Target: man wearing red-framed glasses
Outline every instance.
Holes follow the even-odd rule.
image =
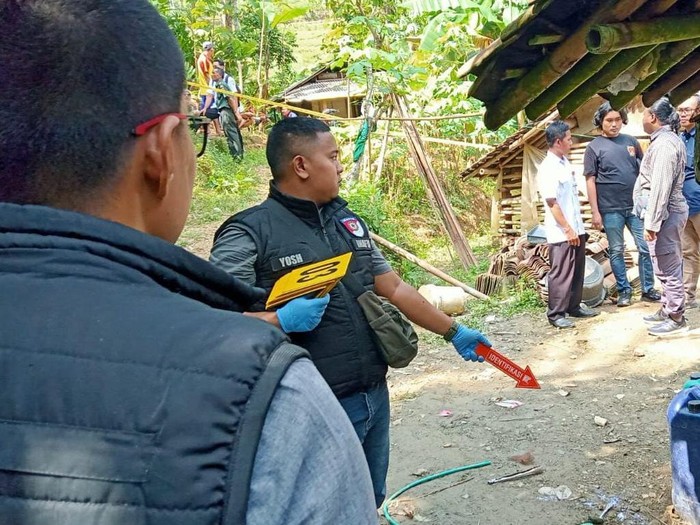
[[[147,0],[6,0],[0,3],[0,118],[0,383],[0,522],[4,525],[132,524],[171,525],[330,523],[377,523],[368,471],[353,426],[303,350],[290,344],[281,330],[242,313],[263,294],[173,244],[183,229],[190,204],[195,174],[195,154],[184,112],[184,60],[172,32]]]

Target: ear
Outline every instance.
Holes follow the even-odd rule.
[[[303,180],[307,180],[309,178],[309,174],[307,170],[308,163],[304,156],[300,155],[296,155],[292,160],[292,165],[294,172],[296,176]]]
[[[143,173],[146,185],[151,189],[151,194],[161,201],[168,194],[175,170],[175,149],[178,143],[175,136],[179,132],[178,128],[181,120],[174,116],[169,116],[157,126],[148,132],[145,137]]]

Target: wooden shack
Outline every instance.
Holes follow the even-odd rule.
[[[461,177],[495,178],[497,182],[496,191],[492,198],[491,219],[492,232],[503,239],[521,236],[538,224],[542,224],[544,217],[543,204],[537,193],[536,175],[538,166],[546,154],[547,148],[544,130],[548,124],[559,118],[558,112],[554,111],[545,117],[520,129],[489,153],[472,164],[462,172]],[[590,230],[592,216],[586,193],[586,185],[583,173],[583,159],[586,146],[598,133],[592,123],[594,110],[605,100],[595,97],[566,121],[571,126],[574,143],[569,158],[576,173],[584,223]],[[631,106],[628,125],[621,132],[637,137],[644,149],[648,143],[648,137],[643,131],[641,124],[642,107],[637,99]]]
[[[275,101],[283,101],[293,106],[314,111],[320,113],[326,112],[342,117],[360,117],[360,106],[366,91],[363,87],[348,79],[343,71],[333,70],[327,66],[319,69],[307,77],[291,85],[273,99]]]

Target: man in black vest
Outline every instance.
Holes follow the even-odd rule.
[[[338,148],[328,126],[320,120],[305,118],[283,119],[272,128],[267,145],[267,158],[273,178],[268,199],[261,204],[233,216],[217,232],[210,260],[232,274],[269,292],[276,280],[296,267],[352,251],[352,260],[348,271],[367,290],[372,290],[391,301],[413,322],[450,340],[463,358],[474,361],[481,360],[475,353],[477,342],[491,345],[481,333],[458,324],[434,307],[394,272],[372,242],[367,226],[338,195],[343,168],[338,159]],[[363,445],[372,478],[377,507],[384,501],[389,454],[389,397],[385,379],[387,367],[380,355],[368,323],[352,292],[341,281],[330,293],[331,297],[319,326],[309,332],[284,328],[289,311],[261,312],[259,316],[291,333],[292,341],[309,350],[315,364],[345,409]],[[303,300],[298,305],[285,307],[300,311],[300,318],[305,308],[316,313],[314,305],[304,305]],[[262,300],[255,309],[265,310]]]
[[[303,350],[290,344],[282,331],[244,314],[263,294],[175,245],[186,220],[195,174],[195,154],[183,109],[184,61],[175,38],[148,0],[6,0],[0,3],[0,213],[0,518],[2,525],[210,525],[332,523],[377,524],[371,482],[359,443],[340,405]]]

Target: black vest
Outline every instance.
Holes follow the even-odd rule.
[[[0,524],[11,525],[125,524],[134,525],[239,525],[245,522],[250,478],[264,417],[276,386],[291,362],[305,352],[287,343],[283,333],[268,324],[240,314],[263,294],[182,249],[120,225],[84,215],[42,207],[0,204],[0,305],[0,463]]]
[[[292,197],[281,192],[272,184],[268,199],[259,205],[239,213],[228,219],[217,231],[215,239],[232,223],[250,232],[259,252],[255,266],[256,285],[269,293],[276,281],[292,269],[351,251],[353,255],[348,271],[368,290],[373,290],[374,280],[372,273],[370,236],[368,228],[361,219],[347,209],[347,202],[337,197],[320,211],[313,202]],[[340,282],[331,292],[331,299],[319,327],[310,332],[289,334],[293,342],[309,351],[314,363],[337,397],[342,397],[366,390],[384,380],[387,368],[379,353],[370,328],[353,294]],[[259,311],[264,310],[264,300],[255,307]]]

